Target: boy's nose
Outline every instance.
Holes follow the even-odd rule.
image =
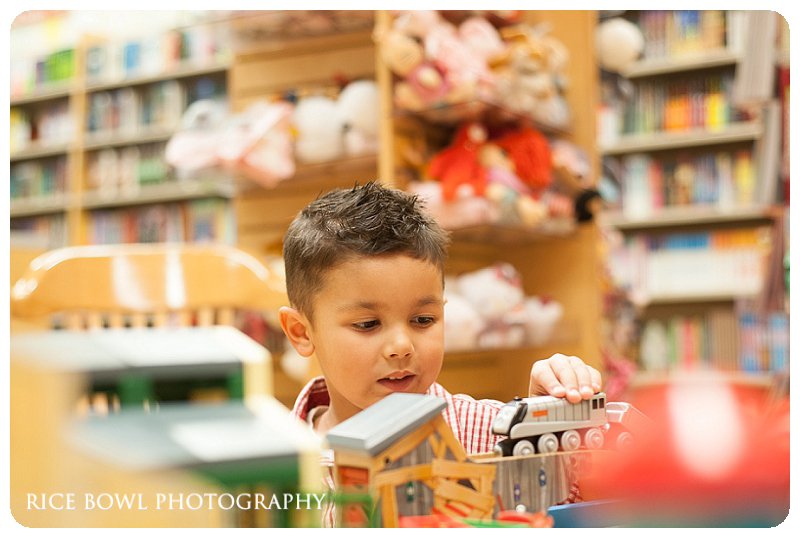
[[[402,330],[398,330],[393,332],[386,344],[385,349],[385,356],[390,359],[398,359],[408,357],[413,353],[414,349],[412,341],[408,334]]]

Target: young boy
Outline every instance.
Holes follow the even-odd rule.
[[[422,209],[422,203],[414,196],[398,190],[384,188],[373,182],[350,189],[334,190],[310,203],[297,215],[285,235],[283,249],[288,297],[292,307],[280,308],[280,325],[296,351],[306,357],[316,353],[323,376],[310,381],[298,396],[292,414],[307,422],[321,438],[329,429],[393,392],[429,393],[449,402],[443,416],[468,453],[490,452],[500,438],[490,433],[491,421],[504,402],[474,399],[465,395],[452,395],[435,382],[443,362],[444,261],[449,237]],[[529,396],[550,394],[576,402],[601,390],[601,374],[576,357],[556,355],[533,364],[530,377]]]

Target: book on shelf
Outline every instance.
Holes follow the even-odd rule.
[[[232,209],[226,200],[210,198],[180,202],[166,203],[122,208],[93,210],[90,214],[90,243],[95,244],[153,242],[223,242],[232,245],[235,241],[235,226]]]
[[[11,163],[9,180],[10,188],[10,197],[11,201],[24,199],[46,201],[66,192],[67,174],[67,156],[61,155],[52,158]]]
[[[712,369],[722,371],[767,372],[785,372],[788,367],[788,347],[789,343],[788,316],[785,312],[770,312],[762,316],[750,309],[712,308],[702,314],[692,315],[677,315],[662,319],[657,318],[646,320],[641,331],[639,355],[644,370],[663,373],[667,371]]]
[[[623,288],[631,290],[635,295],[652,301],[677,299],[690,300],[694,298],[756,295],[761,289],[766,275],[766,263],[770,252],[769,229],[763,226],[755,228],[725,229],[700,232],[657,234],[637,234],[625,238],[624,248],[614,250],[609,255],[614,259],[608,264],[611,271],[619,271],[612,276]]]
[[[664,207],[689,206],[706,206],[727,210],[736,207],[746,207],[770,201],[759,195],[756,189],[764,189],[756,178],[751,150],[741,149],[732,153],[728,151],[706,152],[680,152],[668,157],[655,158],[645,153],[628,154],[622,158],[620,171],[623,188],[623,212],[628,219],[645,218]]]
[[[645,38],[644,53],[645,58],[658,58],[668,56],[678,56],[696,53],[707,50],[720,49],[725,47],[727,36],[727,18],[723,10],[643,10],[638,13],[636,21]]]

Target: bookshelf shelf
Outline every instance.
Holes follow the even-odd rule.
[[[62,84],[56,84],[42,88],[37,89],[28,94],[17,97],[13,97],[10,101],[10,107],[31,105],[43,102],[68,98],[73,90],[72,83],[64,83]]]
[[[731,290],[722,292],[710,293],[665,294],[648,296],[636,304],[642,307],[648,307],[664,305],[673,305],[722,302],[729,303],[742,298],[752,298],[756,294],[737,290]]]
[[[136,86],[140,86],[170,80],[182,79],[209,75],[224,74],[229,68],[229,63],[217,63],[205,66],[184,65],[164,72],[159,74],[147,76],[126,78],[114,81],[104,82],[88,82],[86,89],[87,92],[94,92],[105,91]]]
[[[604,222],[622,231],[641,231],[650,229],[667,228],[681,226],[703,226],[717,224],[767,222],[772,218],[771,209],[765,206],[759,206],[724,209],[708,206],[691,205],[685,206],[664,208],[653,212],[650,216],[636,219],[627,218],[621,211],[608,212],[603,215]]]
[[[17,162],[25,160],[40,159],[49,157],[53,157],[66,154],[71,146],[67,143],[63,143],[61,144],[53,144],[43,145],[33,144],[29,147],[23,150],[17,151],[10,155],[10,162]]]
[[[676,56],[659,57],[643,59],[635,63],[622,74],[627,78],[632,79],[666,74],[679,73],[695,70],[700,70],[735,65],[741,58],[741,54],[725,49],[717,49],[715,50],[699,51],[695,53],[687,53]]]
[[[202,198],[216,197],[229,199],[234,197],[236,192],[235,188],[232,184],[210,181],[165,181],[165,183],[142,186],[132,192],[118,191],[103,193],[95,191],[88,191],[83,194],[82,205],[87,209],[93,209],[164,203]]]
[[[162,142],[166,142],[179,129],[176,127],[169,128],[159,127],[161,128],[141,129],[133,134],[109,133],[94,133],[86,135],[86,142],[83,147],[88,151],[106,148]]]
[[[573,219],[559,218],[549,218],[535,228],[526,227],[519,225],[511,225],[490,223],[471,226],[451,230],[453,240],[458,242],[484,244],[504,246],[516,246],[534,243],[546,239],[569,237],[575,233],[577,226]]]
[[[56,194],[56,195],[44,197],[34,197],[15,200],[11,200],[9,206],[9,213],[11,218],[44,215],[63,212],[67,210],[67,198],[65,194]]]
[[[737,122],[721,126],[717,129],[697,128],[683,131],[647,133],[631,135],[621,135],[612,143],[600,146],[600,151],[603,155],[612,156],[640,152],[688,148],[712,145],[751,141],[758,139],[762,133],[762,126],[757,122]]]

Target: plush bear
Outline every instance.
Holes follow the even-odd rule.
[[[292,118],[292,122],[296,133],[294,149],[297,160],[303,163],[316,163],[334,160],[342,157],[345,151],[344,138],[335,99],[321,95],[314,95],[300,98],[297,102]]]
[[[357,156],[377,153],[378,148],[380,123],[379,112],[379,92],[377,84],[371,80],[358,80],[349,83],[341,91],[336,102],[337,113],[343,136],[344,152],[346,156]]]
[[[519,273],[512,265],[504,262],[496,262],[490,266],[457,276],[457,291],[483,316],[485,327],[478,338],[478,347],[515,347],[523,344],[525,338],[524,321],[526,316],[523,306],[524,294]]]
[[[444,327],[444,352],[465,351],[477,349],[479,344],[479,337],[485,328],[484,319],[470,302],[455,290],[455,282],[449,276],[445,284]]]

